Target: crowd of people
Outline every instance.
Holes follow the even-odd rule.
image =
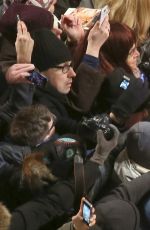
[[[150,153],[149,148],[150,126],[150,36],[150,0],[100,0],[82,1],[70,0],[66,1],[52,0],[17,0],[3,1],[0,20],[0,163],[0,230],[127,230],[148,230],[150,226]],[[74,14],[64,14],[68,8],[85,7],[100,9],[107,4],[110,11],[103,21],[99,21],[100,13],[89,24],[89,28],[84,28],[81,18]],[[85,222],[83,207],[86,200],[91,204],[89,223]]]

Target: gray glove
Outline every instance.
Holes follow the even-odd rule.
[[[112,150],[116,147],[118,143],[119,135],[120,134],[119,131],[116,126],[115,126],[111,124],[110,123],[110,127],[113,129],[114,133],[113,138],[110,140],[109,141],[105,139],[104,134],[103,136],[103,132],[102,130],[98,130],[97,133],[97,143],[95,151],[93,155],[90,160],[97,163],[101,165],[103,165],[108,156]]]

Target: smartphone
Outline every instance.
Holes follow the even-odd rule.
[[[29,76],[26,78],[37,86],[44,87],[45,86],[47,82],[47,78],[38,72],[36,71],[32,71],[30,75],[31,76]]]
[[[109,14],[110,10],[107,4],[106,6],[105,6],[101,9],[100,18],[99,17],[100,26],[102,24],[106,16]]]
[[[82,212],[83,220],[88,226],[90,224],[90,220],[92,212],[92,207],[93,207],[91,203],[86,199],[83,201],[83,207]]]

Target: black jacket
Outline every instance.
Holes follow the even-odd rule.
[[[57,119],[56,130],[59,134],[69,133],[77,133],[78,126],[78,122],[70,117],[68,112],[67,109],[67,97],[64,95],[60,93],[48,83],[47,84],[45,88],[37,88],[35,91],[34,97],[33,99],[33,103],[38,104],[42,104],[48,107],[49,110],[56,115]]]
[[[140,219],[139,212],[136,206],[145,194],[147,194],[150,190],[150,173],[148,173],[130,182],[122,184],[117,188],[113,190],[111,194],[106,196],[98,201],[94,206],[95,206],[97,218],[96,219],[96,224],[98,228],[94,227],[90,228],[93,230],[95,229],[104,230],[108,229],[115,230],[127,230],[140,230]],[[54,214],[57,219],[58,223],[60,218],[59,214],[63,215],[63,212],[70,213],[73,200],[73,195],[71,185],[64,181],[57,183],[51,190],[51,193],[44,197],[33,200],[20,207],[17,208],[13,214],[12,223],[10,230],[35,230],[40,229],[40,226],[44,225],[46,222],[54,220]],[[51,228],[47,226],[43,229],[56,229],[53,224]],[[66,226],[66,230],[68,229]],[[70,225],[67,226],[70,227]]]

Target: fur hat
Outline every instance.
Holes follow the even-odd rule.
[[[40,71],[44,71],[57,66],[58,65],[67,61],[71,61],[71,57],[70,53],[68,49],[62,41],[56,37],[56,35],[49,30],[47,29],[39,29],[41,30],[34,31],[31,35],[34,40],[34,46],[32,56],[32,62],[39,70]]]
[[[148,169],[150,169],[150,122],[140,122],[131,127],[127,136],[127,152],[130,159],[132,160],[136,163]]]
[[[21,20],[24,21],[27,27],[29,32],[33,31],[40,28],[47,28],[51,29],[53,26],[54,18],[53,20],[53,15],[48,11],[42,8],[31,5],[27,5],[15,3],[13,3],[8,9],[2,17],[1,16],[0,23],[0,32],[11,42],[15,43],[17,32],[17,14],[18,14]]]
[[[6,205],[5,207],[1,202],[0,204],[0,229],[3,230],[8,230],[10,225],[11,219],[11,214],[7,208],[6,209]]]

